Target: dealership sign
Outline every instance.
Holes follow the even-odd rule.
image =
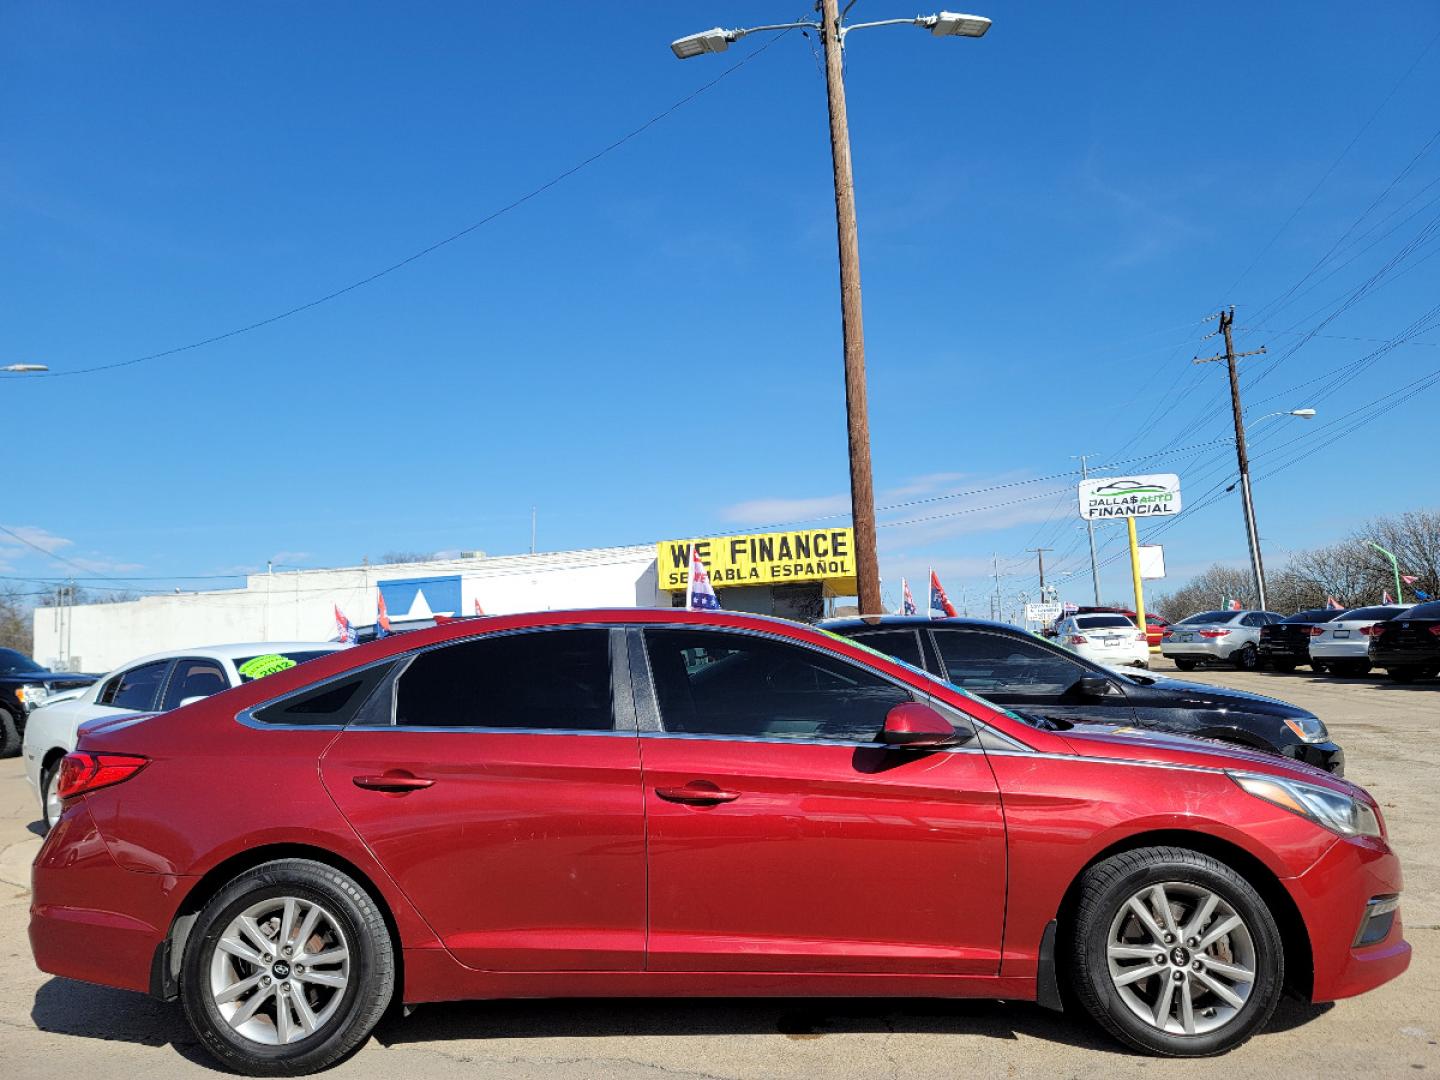
[[[1082,519],[1093,520],[1175,516],[1181,509],[1180,483],[1177,474],[1153,474],[1115,478],[1094,478],[1083,480],[1079,486],[1079,510]]]
[[[848,527],[664,541],[657,544],[657,570],[661,590],[683,590],[686,586],[690,546],[694,546],[715,587],[757,586],[818,581],[828,583],[835,592],[846,595],[845,589],[853,590],[856,570],[853,530]]]

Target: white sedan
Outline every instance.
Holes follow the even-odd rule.
[[[1127,615],[1097,613],[1068,616],[1055,625],[1055,643],[1093,662],[1110,667],[1130,666],[1148,668],[1150,655],[1147,637]]]
[[[60,814],[58,793],[59,761],[76,746],[78,726],[87,721],[126,714],[168,711],[347,646],[331,642],[272,642],[223,645],[170,651],[143,656],[107,674],[73,698],[46,703],[29,715],[24,735],[23,754],[27,777],[40,801],[47,830]]]

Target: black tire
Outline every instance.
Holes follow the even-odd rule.
[[[15,756],[20,753],[22,746],[22,733],[16,717],[7,709],[0,706],[0,758],[7,758]]]
[[[1279,673],[1293,673],[1296,669],[1298,665],[1296,661],[1288,659],[1278,659],[1272,661],[1272,665],[1275,671]]]
[[[1190,658],[1183,658],[1177,657],[1172,659],[1176,668],[1181,671],[1192,671],[1196,669],[1197,665],[1197,660]]]
[[[225,1066],[249,1076],[293,1076],[321,1071],[345,1059],[366,1040],[392,1000],[396,975],[394,950],[384,917],[375,900],[348,875],[321,863],[299,859],[285,859],[261,865],[238,876],[215,895],[203,908],[187,941],[181,969],[180,996],[187,1020],[204,1047]],[[242,913],[266,901],[292,897],[320,907],[349,946],[344,989],[331,991],[338,1001],[312,1034],[280,1046],[242,1036],[223,1016],[210,988],[219,939]],[[275,1022],[281,988],[295,994],[326,993],[324,987],[307,989],[299,973],[279,963],[264,976],[270,1001],[268,1018],[262,1008],[255,1016]],[[268,969],[245,964],[246,970],[258,977]]]
[[[1185,848],[1155,847],[1121,853],[1091,867],[1081,880],[1079,898],[1069,930],[1069,979],[1078,1000],[1099,1025],[1124,1044],[1162,1057],[1201,1057],[1224,1053],[1242,1044],[1267,1023],[1281,996],[1284,980],[1284,948],[1273,915],[1255,889],[1237,871],[1207,855]],[[1184,890],[1217,895],[1242,921],[1254,976],[1242,1005],[1213,1030],[1191,1034],[1164,1030],[1140,1016],[1122,994],[1111,971],[1110,947],[1112,931],[1134,917],[1126,906],[1130,898],[1163,883],[1172,911],[1180,898],[1182,910],[1172,919],[1182,931],[1191,913],[1183,910]],[[1156,963],[1155,973],[1131,984],[1130,994],[1144,1004],[1151,985],[1158,1001],[1169,979],[1199,1000],[1192,1020],[1210,1024],[1204,1010],[1228,1008],[1192,971],[1218,959],[1209,950],[1176,948],[1155,944],[1156,954],[1168,958]],[[1175,1003],[1164,1021],[1182,1027],[1181,1004]],[[1126,960],[1136,966],[1116,969],[1123,974],[1151,961]],[[1237,954],[1226,952],[1231,962],[1242,963]],[[1177,952],[1182,963],[1176,968],[1171,961]],[[1220,940],[1228,946],[1230,935]],[[1215,917],[1204,926],[1215,926]]]
[[[1410,683],[1416,681],[1421,675],[1421,670],[1417,667],[1401,667],[1397,668],[1389,668],[1387,671],[1389,678],[1396,683]]]
[[[1356,660],[1354,661],[1337,661],[1330,665],[1331,674],[1341,677],[1360,677],[1369,673],[1373,667],[1368,660]]]
[[[1253,671],[1257,669],[1259,665],[1258,652],[1254,644],[1247,644],[1231,655],[1230,660],[1238,670]]]
[[[60,766],[63,758],[57,757],[51,762],[42,768],[40,775],[40,789],[42,804],[42,819],[46,832],[53,828],[56,822],[51,816],[51,809],[50,790],[52,785],[58,781]]]
[[[1318,675],[1326,675],[1329,671],[1329,666],[1322,662],[1311,661],[1310,665],[1312,672]]]

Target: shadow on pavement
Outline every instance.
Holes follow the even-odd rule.
[[[35,835],[43,838],[47,832],[43,819],[37,819],[26,826],[27,831]]]
[[[38,1029],[55,1034],[108,1041],[127,1042],[153,1047],[172,1046],[183,1058],[213,1071],[222,1071],[196,1041],[177,1003],[164,1003],[143,994],[92,985],[61,978],[52,978],[37,990],[30,1017]]]
[[[1073,1009],[1061,1015],[1033,1004],[982,1000],[888,999],[595,999],[449,1003],[420,1006],[409,1018],[389,1017],[375,1035],[384,1046],[456,1039],[498,1039],[781,1034],[795,1041],[820,1039],[833,1034],[919,1034],[1015,1040],[1019,1035],[1105,1053],[1130,1054]],[[1311,1004],[1283,998],[1264,1033],[1288,1031],[1313,1021],[1333,1006]]]

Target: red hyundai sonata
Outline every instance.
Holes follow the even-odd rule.
[[[1397,909],[1402,875],[1374,801],[1363,789],[1288,759],[1192,740],[1101,727],[1065,729],[998,709],[920,671],[810,627],[744,615],[628,610],[536,614],[455,622],[336,653],[167,714],[90,725],[62,768],[63,814],[36,859],[30,939],[43,971],[179,1000],[198,1037],[226,1065],[254,1076],[315,1072],[352,1053],[391,1004],[474,998],[709,995],[921,995],[1032,1000],[1060,1009],[1062,985],[1110,1033],[1137,1049],[1182,1057],[1234,1048],[1266,1023],[1285,985],[1316,1002],[1356,995],[1401,974],[1410,960]]]

